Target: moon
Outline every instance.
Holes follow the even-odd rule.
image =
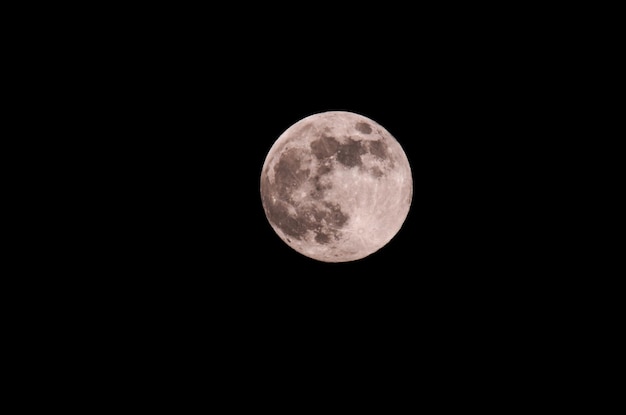
[[[280,239],[300,254],[321,262],[346,262],[362,259],[381,249],[399,232],[409,212],[413,195],[413,183],[411,169],[406,155],[400,144],[383,126],[363,115],[346,111],[327,111],[308,116],[294,123],[277,138],[267,154],[262,169],[260,181],[260,196],[267,220]]]

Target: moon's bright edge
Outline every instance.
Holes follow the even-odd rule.
[[[305,256],[324,262],[345,262],[361,259],[381,249],[398,233],[407,217],[413,197],[413,185],[411,169],[406,154],[397,140],[382,126],[368,117],[348,111],[329,111],[311,115],[296,122],[284,131],[269,150],[262,169],[260,184],[261,199],[266,216],[275,233],[289,246]]]

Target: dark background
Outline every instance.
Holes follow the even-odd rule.
[[[116,111],[126,110],[123,136],[119,138],[122,151],[128,151],[128,166],[136,166],[128,186],[129,196],[143,208],[150,206],[146,217],[160,225],[147,233],[179,255],[196,268],[217,271],[221,265],[237,268],[254,265],[254,273],[288,277],[294,273],[353,276],[379,273],[395,278],[414,280],[415,273],[492,273],[513,271],[517,265],[507,260],[519,257],[520,238],[516,237],[526,219],[523,181],[532,175],[534,161],[526,162],[523,156],[534,146],[532,134],[540,104],[533,101],[531,81],[518,71],[504,67],[502,54],[476,51],[468,53],[455,42],[432,49],[416,42],[410,50],[391,51],[384,45],[335,42],[325,47],[312,44],[267,53],[260,45],[229,45],[241,58],[230,63],[226,56],[194,58],[193,52],[176,51],[182,55],[174,64],[163,62],[155,74],[147,68],[136,76],[137,84],[130,84],[131,96],[119,96]],[[319,264],[294,252],[279,240],[265,219],[260,201],[259,182],[263,161],[273,142],[287,127],[305,116],[328,110],[350,110],[368,116],[387,128],[401,143],[412,165],[415,197],[405,226],[389,245],[367,259],[350,264]]]
[[[562,289],[561,263],[562,211],[551,202],[562,189],[562,171],[547,173],[563,147],[557,142],[559,102],[571,90],[562,87],[564,70],[553,62],[563,48],[558,36],[537,36],[543,23],[535,20],[532,28],[519,14],[503,12],[497,20],[479,10],[470,19],[464,10],[362,10],[339,17],[320,6],[320,15],[294,12],[293,18],[254,19],[255,10],[244,10],[254,24],[243,20],[241,12],[203,11],[119,13],[84,37],[86,29],[69,32],[66,41],[54,42],[51,56],[43,62],[50,70],[51,92],[41,106],[61,109],[61,117],[51,117],[47,129],[77,138],[66,144],[67,192],[72,202],[69,206],[56,190],[54,197],[66,221],[49,213],[58,230],[48,243],[62,247],[62,255],[50,255],[50,261],[73,278],[50,279],[49,285],[66,293],[68,314],[85,320],[81,327],[94,328],[94,338],[150,374],[185,366],[209,372],[216,362],[225,366],[223,384],[240,381],[239,372],[257,386],[273,373],[288,380],[302,373],[316,373],[327,379],[341,373],[367,379],[377,371],[385,381],[406,366],[415,374],[428,365],[434,379],[446,379],[445,365],[471,383],[473,373],[483,373],[486,361],[492,362],[495,380],[512,365],[532,365],[534,355],[546,352],[545,340],[563,326]],[[381,250],[359,261],[335,264],[320,263],[291,250],[272,230],[263,212],[259,190],[261,169],[268,150],[285,129],[305,116],[328,110],[354,111],[376,120],[400,141],[412,167],[414,190],[412,207],[401,231]],[[66,247],[55,235],[71,240]]]
[[[441,301],[458,308],[474,307],[474,301],[505,303],[523,296],[542,259],[549,255],[549,237],[535,235],[538,215],[545,215],[545,204],[537,195],[552,193],[536,177],[553,155],[546,139],[552,131],[543,122],[555,114],[552,104],[557,87],[545,88],[558,71],[549,65],[552,49],[548,41],[537,42],[511,18],[482,24],[448,12],[407,24],[388,24],[375,29],[325,20],[303,24],[281,20],[273,30],[262,25],[226,30],[198,19],[163,20],[129,20],[118,36],[90,39],[81,60],[81,70],[73,72],[80,86],[76,103],[96,97],[99,105],[80,110],[86,124],[98,139],[92,158],[83,162],[101,167],[98,180],[106,190],[97,202],[105,244],[103,266],[139,274],[127,283],[140,290],[149,285],[162,294],[220,292],[227,298],[247,295],[250,301],[285,300],[311,305],[320,298],[332,298],[338,307],[346,299],[367,299],[392,307],[413,303],[414,295],[433,305]],[[305,116],[328,110],[354,111],[376,120],[401,142],[411,164],[414,183],[413,203],[403,228],[389,244],[365,259],[345,264],[322,264],[293,251],[277,237],[264,216],[259,191],[260,170],[271,145],[286,128]]]
[[[108,91],[114,155],[107,169],[114,180],[111,216],[104,216],[116,241],[110,248],[111,267],[135,275],[125,282],[131,291],[155,290],[154,297],[174,302],[203,304],[205,295],[249,313],[263,312],[276,303],[283,318],[301,318],[300,312],[332,314],[354,309],[402,320],[433,307],[439,319],[449,312],[462,314],[486,306],[492,311],[524,300],[529,291],[539,292],[544,280],[535,280],[542,258],[549,254],[533,230],[539,204],[525,195],[539,190],[528,184],[542,156],[536,154],[541,145],[536,129],[543,115],[539,98],[534,98],[532,74],[509,61],[497,44],[489,48],[460,36],[434,43],[417,39],[396,46],[393,38],[370,42],[336,38],[304,45],[276,45],[277,39],[232,41],[217,52],[201,42],[173,46],[164,53],[162,46],[131,69],[120,70],[119,96]],[[277,237],[264,216],[259,191],[260,171],[270,146],[286,128],[305,116],[328,110],[349,110],[368,116],[387,128],[401,143],[411,163],[414,183],[413,203],[403,228],[389,244],[363,260],[340,264],[319,263],[292,250]]]
[[[599,325],[585,290],[597,272],[580,272],[580,222],[563,194],[584,181],[565,166],[586,163],[568,152],[578,145],[562,130],[579,126],[566,105],[576,106],[578,91],[565,55],[569,46],[575,58],[584,40],[552,23],[567,21],[566,11],[477,9],[474,5],[441,5],[441,10],[376,4],[343,11],[338,3],[271,10],[265,4],[191,8],[169,4],[62,12],[67,22],[39,14],[53,28],[37,35],[20,53],[35,60],[10,62],[24,69],[25,82],[7,81],[24,90],[14,108],[30,108],[20,135],[28,163],[10,172],[9,180],[31,173],[33,186],[23,187],[26,219],[6,218],[23,232],[10,246],[22,252],[16,262],[21,295],[7,288],[8,321],[21,329],[12,343],[24,351],[44,386],[59,384],[63,375],[106,397],[92,401],[111,402],[114,396],[136,397],[142,404],[172,399],[176,407],[196,396],[206,407],[223,398],[229,406],[325,403],[322,398],[334,397],[388,409],[395,403],[416,406],[430,396],[437,406],[491,404],[495,395],[508,402],[534,404],[528,397],[556,396],[554,387],[580,381],[580,356],[596,356],[580,346],[592,338],[579,327]],[[359,261],[333,264],[318,262],[293,251],[276,235],[264,215],[260,194],[260,174],[266,154],[283,131],[303,117],[327,110],[355,111],[380,123],[401,143],[411,164],[414,188],[411,210],[401,230],[384,248]],[[27,171],[41,160],[43,168]],[[106,386],[94,388],[94,377]],[[585,19],[570,19],[575,27]]]

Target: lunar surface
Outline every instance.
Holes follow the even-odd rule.
[[[399,232],[409,212],[413,193],[413,185],[410,165],[405,153],[398,141],[384,128],[376,122],[362,115],[344,111],[329,111],[311,115],[296,122],[281,134],[270,149],[263,165],[260,183],[260,193],[265,214],[272,228],[285,243],[296,251],[310,258],[325,262],[345,262],[361,259],[381,249]]]

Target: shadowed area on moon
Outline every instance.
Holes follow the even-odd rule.
[[[364,134],[369,134],[372,132],[372,128],[371,127],[368,123],[364,122],[357,122],[355,126],[356,130]]]
[[[328,243],[339,236],[339,229],[348,221],[349,217],[340,209],[339,205],[326,201],[321,201],[318,203],[307,203],[297,204],[290,195],[285,200],[279,199],[274,199],[269,195],[264,197],[264,201],[270,221],[280,228],[286,235],[298,239],[304,238],[309,231],[315,232],[315,241],[321,244]],[[270,187],[269,178],[265,177],[262,183],[262,187],[266,189]],[[294,205],[296,207],[295,214],[293,212]]]
[[[306,181],[309,176],[309,169],[300,169],[302,153],[296,149],[289,149],[283,154],[275,168],[275,184],[281,198],[289,198],[293,191],[299,187],[302,183]]]
[[[328,190],[332,189],[332,182],[323,178],[332,173],[338,162],[348,168],[363,167],[362,155],[369,153],[377,159],[389,162],[387,146],[382,140],[360,141],[347,136],[342,143],[333,136],[323,135],[309,144],[310,152],[300,148],[291,148],[284,150],[274,168],[274,183],[270,182],[269,174],[265,174],[261,183],[263,202],[266,208],[268,219],[291,238],[303,240],[310,231],[315,235],[314,240],[319,244],[328,244],[340,238],[342,228],[350,219],[348,214],[341,209],[339,205],[324,199]],[[360,122],[354,127],[363,134],[370,134],[372,130],[371,126],[364,122]],[[380,178],[385,174],[379,167],[375,166],[367,170],[374,178]],[[308,197],[304,199],[296,197],[297,192],[306,191]],[[312,162],[311,154],[316,161]]]
[[[361,166],[361,155],[369,153],[381,160],[386,160],[388,157],[387,145],[380,140],[368,141],[361,141],[348,138],[346,143],[341,143],[331,136],[323,136],[311,143],[310,147],[313,154],[317,159],[322,160],[329,158],[335,154],[338,161],[347,167]]]

